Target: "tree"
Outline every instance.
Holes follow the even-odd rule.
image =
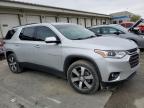
[[[133,15],[130,20],[130,21],[134,22],[138,21],[141,17],[140,15]]]

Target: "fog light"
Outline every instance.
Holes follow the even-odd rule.
[[[111,81],[117,79],[120,73],[121,72],[115,72],[111,73],[109,77],[109,81]]]

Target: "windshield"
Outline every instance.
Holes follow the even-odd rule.
[[[114,26],[121,30],[127,32],[128,30],[128,29],[120,25],[116,25]]]
[[[88,30],[81,26],[77,25],[73,25],[67,24],[68,25],[64,24],[66,25],[54,25],[56,28],[57,29],[67,38],[71,40],[77,40],[90,38],[95,37],[95,34],[92,32]]]

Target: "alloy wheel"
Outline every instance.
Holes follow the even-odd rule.
[[[8,59],[8,63],[11,70],[11,71],[16,72],[17,70],[17,63],[14,57],[12,56],[11,55]]]
[[[74,68],[71,73],[71,81],[76,88],[80,90],[88,90],[92,88],[94,82],[94,78],[91,71],[88,69],[82,66],[77,66],[79,67]]]

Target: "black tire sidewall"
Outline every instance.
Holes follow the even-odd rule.
[[[99,88],[99,84],[100,86],[99,82],[99,78],[97,72],[97,71],[91,63],[86,61],[80,60],[78,61],[73,63],[69,68],[67,73],[67,77],[69,84],[73,87],[71,88],[75,88],[73,89],[80,93],[84,94],[88,94],[95,93]],[[91,89],[87,90],[80,90],[76,87],[75,86],[72,82],[71,79],[71,73],[74,68],[79,67],[77,66],[82,66],[88,69],[92,74],[94,78],[93,84]]]

